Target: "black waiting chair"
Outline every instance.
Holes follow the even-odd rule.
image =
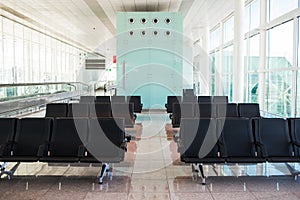
[[[228,103],[228,96],[213,96],[213,103],[220,104],[224,104]]]
[[[182,103],[197,103],[197,96],[183,96],[182,99]]]
[[[96,99],[95,100],[95,96],[80,96],[80,103],[88,103],[86,104],[94,103]]]
[[[186,163],[221,163],[226,161],[222,158],[220,154],[220,146],[221,142],[219,140],[219,135],[217,134],[216,119],[204,118],[182,118],[181,125],[179,135],[179,149],[181,160]]]
[[[299,161],[299,158],[295,156],[292,142],[289,133],[288,124],[287,120],[278,118],[258,118],[254,119],[255,129],[255,136],[257,144],[261,152],[262,157],[264,157],[270,162],[294,162]]]
[[[238,104],[238,108],[239,116],[242,117],[246,117],[250,118],[261,117],[260,112],[259,104],[255,103],[240,103]]]
[[[46,113],[45,117],[49,117],[53,118],[60,117],[67,117],[68,111],[68,104],[66,103],[51,103],[46,105]]]
[[[291,139],[294,146],[295,156],[300,157],[300,118],[289,118],[288,120],[289,126],[289,130]]]
[[[110,98],[110,96],[96,96],[95,103],[111,103]]]
[[[207,103],[198,103],[194,104],[195,108],[194,106],[195,113],[195,117],[202,118],[215,118],[216,116],[216,106],[215,104]]]
[[[193,89],[183,89],[183,96],[195,96],[194,91]]]
[[[114,103],[126,103],[126,99],[125,96],[111,96],[111,101],[112,105]]]
[[[112,116],[115,118],[124,118],[125,122],[125,127],[128,128],[132,128],[134,125],[134,121],[133,104],[121,103],[115,103],[113,104],[112,105]],[[130,107],[131,105],[131,109]]]
[[[94,104],[90,104],[89,107],[89,111],[90,117],[95,117],[93,118],[102,117],[112,117],[112,115],[111,104],[109,103],[98,103]]]
[[[52,120],[49,118],[24,118],[19,120],[18,119],[16,133],[12,148],[11,153],[4,161],[17,162],[34,162],[38,161],[38,159],[46,154],[47,147],[51,132]]]
[[[89,126],[88,137],[87,141],[85,145],[86,149],[84,155],[80,160],[80,162],[86,163],[102,163],[102,167],[101,172],[99,179],[99,183],[101,184],[103,183],[103,179],[106,173],[110,171],[110,163],[118,163],[124,160],[125,153],[126,149],[126,145],[124,123],[124,119],[116,118],[90,118],[89,121]]]
[[[12,146],[15,135],[15,132],[17,119],[13,118],[0,118],[0,156],[1,158],[9,156]]]
[[[217,117],[221,118],[224,117],[239,117],[238,112],[237,104],[235,103],[230,103],[226,104],[218,104],[216,105],[217,111],[216,113]]]
[[[180,127],[180,122],[182,118],[193,118],[194,116],[194,104],[192,103],[182,103],[180,104],[174,103],[173,106],[172,124],[173,127]]]
[[[168,96],[167,99],[167,104],[166,102],[165,106],[167,110],[167,113],[173,113],[173,104],[175,103],[179,103],[177,104],[181,103],[181,96]]]
[[[78,118],[79,117],[89,117],[89,104],[74,103],[70,103],[72,104],[69,104],[68,111],[68,117]],[[93,105],[92,103],[91,105]]]
[[[124,119],[118,118],[90,118],[89,121],[89,128],[87,140],[85,146],[86,147],[84,155],[80,160],[81,162],[96,163],[94,162],[107,163],[116,163],[120,162],[124,159],[126,147],[125,142],[125,134]]]
[[[52,133],[48,149],[47,150],[47,155],[44,156],[39,160],[43,162],[71,163],[78,162],[80,158],[84,156],[84,152],[85,150],[84,145],[86,144],[88,129],[88,119],[84,118],[57,118],[53,120],[53,124]]]
[[[134,107],[134,112],[137,113],[141,113],[143,105],[141,102],[141,96],[127,96],[127,103],[130,104],[128,103],[133,103]]]
[[[219,118],[217,122],[218,131],[221,135],[222,141],[224,148],[221,148],[221,155],[225,158],[227,162],[232,163],[253,163],[264,162],[266,158],[258,157],[255,140],[254,139],[254,134],[252,128],[252,120],[248,118]]]
[[[211,97],[213,96],[198,96],[198,103],[212,103],[213,98]]]

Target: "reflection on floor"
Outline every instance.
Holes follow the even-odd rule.
[[[167,114],[163,113],[144,113],[138,115],[137,123],[133,129],[128,129],[127,133],[134,135],[137,138],[129,144],[124,162],[113,165],[113,176],[112,180],[106,178],[103,185],[98,185],[96,176],[99,175],[100,167],[53,166],[49,166],[45,163],[22,163],[16,172],[13,180],[8,180],[4,178],[0,180],[0,199],[111,199],[117,200],[120,199],[170,199],[174,200],[181,199],[272,199],[300,199],[300,181],[294,181],[292,177],[282,175],[289,175],[289,171],[284,164],[272,164],[246,165],[208,165],[204,167],[205,173],[210,177],[206,180],[207,186],[201,186],[201,180],[193,180],[191,166],[181,163],[177,151],[177,145],[173,140],[173,134],[179,131],[176,129],[172,129]],[[272,175],[267,178],[266,174]],[[294,167],[298,167],[297,163]]]

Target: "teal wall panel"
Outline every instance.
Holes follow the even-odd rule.
[[[145,109],[158,108],[163,108],[168,95],[182,95],[182,82],[183,64],[182,53],[183,49],[182,22],[183,24],[181,13],[157,12],[121,12],[117,14],[117,95],[140,95]],[[146,19],[146,23],[141,23],[142,19]],[[158,19],[158,23],[154,23],[154,19]],[[170,23],[166,23],[166,19],[170,19]],[[131,18],[134,22],[130,22]]]

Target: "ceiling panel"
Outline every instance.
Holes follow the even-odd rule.
[[[182,2],[182,0],[171,0],[171,2],[169,10],[171,12],[178,12],[181,4]]]
[[[205,27],[211,27],[233,11],[234,0],[59,0],[0,0],[0,7],[3,3],[7,11],[17,14],[25,20],[39,26],[43,32],[43,30],[60,36],[71,41],[75,41],[88,49],[95,50],[103,52],[106,49],[115,49],[115,47],[109,47],[109,45],[114,45],[116,42],[107,42],[115,36],[116,26],[116,12],[121,11],[129,12],[140,11],[152,11],[181,12],[184,18],[184,26],[185,32],[194,32]],[[102,50],[100,45],[104,44]]]

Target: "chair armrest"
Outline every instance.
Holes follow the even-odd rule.
[[[137,139],[135,137],[130,135],[126,135],[125,137],[125,141],[123,142],[130,142],[132,140]]]
[[[0,156],[3,156],[6,148],[8,146],[5,144],[1,144],[0,147]]]
[[[218,153],[218,157],[222,156],[223,157],[228,157],[227,154],[227,152],[224,144],[219,138],[217,144],[219,145],[220,149]],[[221,153],[222,151],[222,155]]]
[[[127,152],[127,142],[125,141],[121,143],[120,148],[126,151],[124,152]]]
[[[44,144],[42,145],[40,145],[38,149],[37,156],[38,157],[43,157],[45,155],[46,149],[46,145]]]
[[[296,142],[291,142],[292,144],[298,147],[300,147],[300,143]]]
[[[259,142],[254,142],[254,144],[260,147],[262,154],[262,155],[264,158],[268,157],[266,150],[263,144]]]
[[[84,157],[85,149],[84,145],[79,145],[78,149],[78,153],[77,156],[81,158],[82,157]]]

